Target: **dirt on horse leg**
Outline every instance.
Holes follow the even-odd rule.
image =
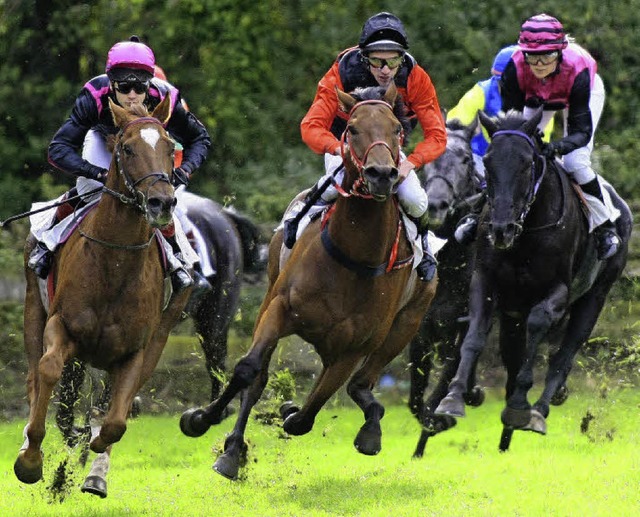
[[[36,398],[32,404],[29,421],[25,430],[26,438],[25,443],[21,449],[14,465],[14,471],[18,479],[25,483],[34,483],[42,478],[42,465],[43,461],[41,447],[46,432],[45,427],[47,411],[53,390],[61,375],[65,363],[75,352],[75,346],[70,342],[65,328],[60,318],[56,315],[50,319],[46,326],[44,335],[45,353],[39,362],[37,375],[39,380],[39,388]]]

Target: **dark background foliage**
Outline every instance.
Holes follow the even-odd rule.
[[[312,99],[317,82],[340,50],[356,43],[364,19],[381,10],[391,10],[403,19],[410,37],[411,51],[434,79],[442,107],[450,108],[473,83],[487,77],[493,56],[500,47],[516,40],[521,22],[530,15],[545,11],[559,17],[573,36],[599,59],[600,71],[609,93],[596,144],[596,156],[600,170],[627,198],[640,195],[638,175],[638,93],[640,0],[625,2],[586,0],[572,2],[479,0],[475,2],[452,0],[379,2],[368,0],[333,1],[305,0],[167,0],[97,0],[89,3],[66,0],[30,1],[5,0],[0,17],[0,161],[3,167],[0,185],[3,200],[1,218],[27,209],[32,200],[46,199],[66,188],[71,180],[48,166],[45,152],[50,138],[69,113],[74,99],[85,81],[103,71],[106,54],[111,45],[136,33],[153,47],[158,61],[212,134],[213,146],[208,160],[194,179],[192,189],[243,210],[261,222],[276,221],[294,193],[310,184],[321,171],[321,160],[301,143],[298,125]]]

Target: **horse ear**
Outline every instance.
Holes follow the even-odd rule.
[[[108,102],[109,102],[110,111],[111,111],[114,123],[116,127],[121,128],[128,122],[128,112],[123,108],[114,102],[109,98]]]
[[[166,95],[164,99],[157,105],[153,112],[151,116],[159,120],[164,126],[168,121],[171,114],[171,100],[169,95]]]
[[[539,123],[540,123],[543,113],[544,108],[541,105],[534,113],[531,118],[524,123],[522,127],[523,132],[530,136],[534,134]]]
[[[396,99],[398,94],[397,89],[395,82],[392,81],[386,92],[385,91],[384,100],[393,108],[395,105]]]
[[[487,131],[490,137],[497,131],[497,126],[496,122],[483,111],[479,109],[478,116],[480,121],[482,125]]]
[[[473,119],[470,124],[466,126],[466,130],[468,135],[470,140],[476,133],[478,129],[479,122],[478,118],[478,114]]]
[[[336,86],[335,89],[337,94],[340,107],[344,112],[349,113],[353,107],[356,103],[355,98],[341,90]]]

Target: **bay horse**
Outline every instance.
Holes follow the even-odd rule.
[[[393,110],[397,97],[397,88],[392,84],[388,89],[368,88],[349,94],[336,89],[340,107],[348,116],[347,127],[342,137],[342,149],[345,171],[340,193],[328,217],[312,222],[292,249],[287,261],[281,264],[282,230],[276,232],[270,244],[268,268],[269,285],[256,322],[251,349],[236,365],[231,379],[220,397],[206,408],[192,408],[182,415],[179,426],[185,435],[195,437],[203,435],[211,425],[219,423],[224,410],[236,394],[242,391],[242,401],[235,426],[225,440],[224,451],[216,460],[213,470],[230,479],[236,479],[242,458],[247,454],[244,435],[250,412],[260,397],[267,383],[270,359],[281,337],[296,334],[314,346],[324,366],[302,409],[285,403],[281,409],[284,431],[291,435],[302,435],[311,431],[316,415],[326,402],[348,379],[347,392],[364,413],[365,421],[354,441],[355,448],[363,454],[376,455],[381,449],[381,420],[385,410],[371,392],[382,368],[401,352],[416,332],[434,294],[437,281],[421,282],[412,268],[412,248],[402,231],[402,221],[394,191],[399,179],[398,169],[403,126]]]
[[[594,238],[589,232],[582,204],[560,162],[546,159],[540,151],[542,145],[536,130],[543,114],[541,107],[529,121],[518,112],[512,112],[493,120],[480,111],[480,121],[492,139],[485,158],[487,189],[487,203],[480,222],[470,289],[470,325],[461,347],[461,361],[447,393],[435,413],[459,417],[464,416],[463,395],[466,391],[469,373],[485,343],[494,310],[499,311],[501,356],[507,370],[506,406],[501,415],[503,429],[499,449],[507,451],[514,430],[527,430],[545,434],[551,398],[566,381],[575,356],[592,331],[612,285],[622,272],[626,263],[632,218],[629,208],[610,185],[606,187],[614,205],[620,212],[615,225],[622,242],[618,253],[604,262],[597,259]],[[539,345],[553,333],[560,331],[561,341],[550,357],[544,388],[538,400],[532,406],[526,397],[533,384],[533,369]]]
[[[24,316],[24,340],[28,363],[27,390],[30,412],[25,431],[25,441],[13,466],[17,478],[24,483],[34,483],[42,478],[43,458],[41,447],[45,434],[45,420],[52,392],[62,373],[64,365],[75,358],[108,372],[113,388],[111,404],[98,433],[91,440],[90,449],[99,454],[109,450],[125,433],[127,415],[135,395],[154,370],[170,331],[178,320],[187,302],[191,288],[174,295],[164,310],[164,270],[159,248],[155,245],[157,229],[171,223],[176,200],[171,180],[174,146],[163,126],[170,114],[170,103],[168,97],[157,106],[151,116],[140,106],[129,112],[110,101],[114,122],[119,131],[103,195],[95,208],[86,215],[64,245],[57,251],[49,282],[50,301],[47,309],[42,300],[37,278],[26,264],[36,238],[30,236],[25,247],[26,290]]]
[[[458,222],[481,202],[483,196],[481,186],[483,179],[476,169],[470,142],[480,124],[475,117],[469,125],[464,125],[457,119],[446,121],[447,147],[441,156],[423,167],[419,178],[428,194],[430,227],[437,237],[447,241],[437,253],[438,263],[438,285],[435,296],[421,324],[419,331],[412,340],[409,348],[410,362],[410,382],[409,408],[422,426],[421,436],[413,456],[417,458],[422,457],[428,438],[452,427],[456,422],[453,417],[433,414],[435,409],[448,392],[448,386],[458,367],[460,346],[468,325],[468,294],[471,271],[473,245],[460,245],[453,236]],[[480,386],[475,386],[475,367],[468,385],[473,388],[465,395],[466,404],[478,406],[484,401],[484,392]],[[424,397],[427,389],[434,360],[434,354],[438,356],[443,367],[435,385],[425,401]]]

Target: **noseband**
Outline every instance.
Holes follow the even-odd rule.
[[[371,150],[376,146],[384,146],[394,158],[394,163],[397,168],[400,162],[400,150],[403,137],[403,132],[398,137],[398,150],[395,157],[390,145],[386,141],[380,140],[376,140],[369,145],[360,159],[353,151],[350,142],[349,132],[346,129],[341,136],[341,149],[342,161],[345,162],[345,157],[349,157],[351,161],[355,166],[358,172],[358,177],[353,184],[349,193],[343,190],[341,185],[334,184],[335,187],[343,197],[355,196],[369,199],[372,198],[368,190],[364,176],[365,163]],[[356,109],[364,105],[381,105],[389,109],[393,115],[393,108],[384,100],[371,99],[371,100],[360,101],[353,106],[348,115],[348,121],[351,119]]]
[[[528,214],[547,170],[546,162],[543,157],[539,154],[535,143],[531,137],[522,131],[516,130],[499,130],[491,135],[492,141],[496,136],[505,135],[510,135],[517,136],[524,139],[529,145],[533,151],[533,157],[531,161],[530,172],[530,178],[529,187],[526,198],[525,205],[520,216],[516,220],[516,235],[521,234],[523,230],[524,220]],[[541,162],[542,166],[538,172],[536,165]]]
[[[123,178],[125,185],[131,196],[128,196],[122,193],[114,191],[104,186],[103,190],[117,198],[125,204],[133,206],[146,215],[147,211],[147,194],[135,188],[142,182],[150,178],[154,178],[147,190],[160,181],[171,184],[171,181],[168,174],[164,172],[152,172],[134,181],[131,176],[122,165],[121,158],[122,145],[121,140],[124,133],[131,126],[142,123],[151,123],[163,127],[161,122],[157,119],[153,117],[140,117],[129,122],[121,128],[117,136],[117,144],[114,153],[117,171]]]

